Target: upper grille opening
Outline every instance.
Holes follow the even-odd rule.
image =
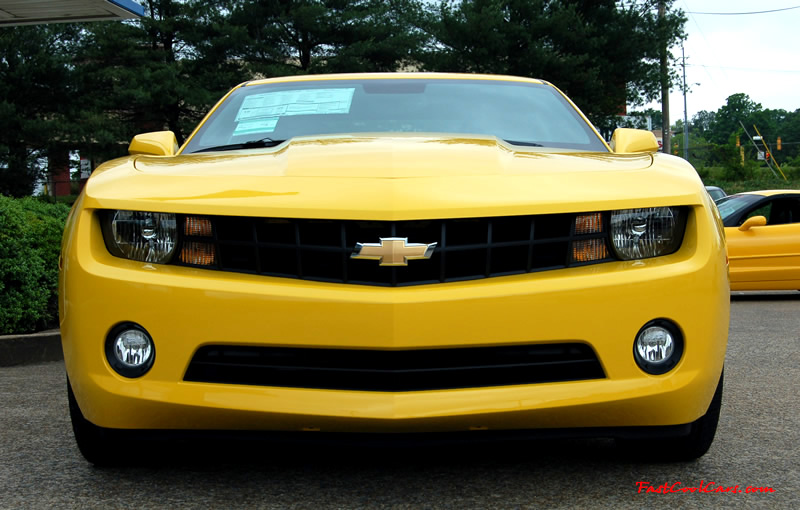
[[[578,240],[597,239],[608,248],[607,227],[598,233],[575,235],[576,214],[561,214],[502,217],[391,221],[306,219],[205,216],[213,225],[213,238],[183,234],[181,242],[204,242],[217,253],[213,264],[194,267],[318,281],[385,286],[402,286],[468,280],[562,268],[586,264],[572,260],[572,243]],[[389,237],[408,238],[409,243],[438,243],[429,260],[411,260],[407,266],[392,267],[380,266],[377,261],[351,259],[357,243],[378,243],[380,239]],[[175,264],[193,265],[176,258]],[[610,256],[590,263],[612,260]]]

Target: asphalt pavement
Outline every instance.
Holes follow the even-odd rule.
[[[800,292],[788,293],[734,293],[722,413],[716,440],[708,454],[695,462],[664,464],[630,461],[619,454],[610,440],[552,440],[523,443],[414,448],[319,447],[315,446],[276,448],[266,445],[191,442],[171,449],[154,464],[127,468],[101,469],[90,466],[76,450],[69,423],[63,361],[0,368],[0,508],[156,509],[227,508],[324,509],[331,508],[451,509],[568,508],[800,508],[800,399],[797,388],[800,375]],[[690,492],[691,488],[724,489],[736,486],[743,492]],[[646,492],[664,485],[682,492]],[[769,492],[747,493],[747,487],[770,488]],[[119,443],[120,453],[130,447]]]

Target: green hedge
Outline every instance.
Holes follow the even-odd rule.
[[[724,189],[727,194],[732,194],[747,191],[769,190],[776,189],[800,189],[800,166],[783,165],[782,170],[787,177],[787,181],[780,177],[775,177],[768,168],[764,166],[757,168],[746,178],[730,178],[722,167],[702,167],[697,169],[705,185],[718,186]]]
[[[57,295],[58,261],[62,233],[69,209],[66,205],[46,202],[33,198],[14,199],[0,195],[0,334],[26,333],[57,326],[58,314]]]

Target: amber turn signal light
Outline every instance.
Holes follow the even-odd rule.
[[[212,237],[213,233],[211,220],[207,218],[189,216],[185,218],[184,229],[184,234],[188,236]]]
[[[602,213],[596,213],[577,215],[575,222],[575,234],[578,235],[600,233],[603,231]]]
[[[209,266],[215,264],[215,253],[213,245],[208,243],[196,242],[185,242],[181,251],[180,258],[181,262],[188,264],[202,266]]]
[[[604,239],[589,239],[585,240],[578,240],[573,242],[573,251],[572,256],[573,262],[588,262],[607,258],[608,254]]]

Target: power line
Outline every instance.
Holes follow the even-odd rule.
[[[793,70],[786,70],[755,68],[733,67],[723,66],[719,66],[700,64],[693,64],[687,63],[686,65],[689,67],[700,67],[707,68],[724,69],[744,71],[759,72],[786,73],[800,73],[800,70],[797,69]]]
[[[763,11],[741,12],[697,12],[687,11],[687,14],[704,15],[746,15],[761,14],[779,12],[791,10],[800,8],[800,5],[796,6],[778,9],[768,10]]]
[[[709,50],[713,53],[715,53],[714,49],[709,42],[704,33],[700,25],[694,16],[689,16],[696,27]],[[716,81],[713,75],[709,72],[707,68],[703,68],[706,74],[716,85]],[[686,7],[687,13],[690,9],[687,0],[683,0],[683,3]],[[731,79],[727,76],[727,72],[722,68],[722,72],[728,82]]]

